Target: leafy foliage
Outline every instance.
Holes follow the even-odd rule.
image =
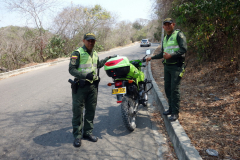
[[[141,29],[143,30],[136,31],[133,37],[136,41],[140,41],[140,40],[148,38],[147,37],[147,33],[145,29]]]
[[[46,53],[45,59],[52,59],[61,57],[65,56],[64,51],[65,40],[60,37],[62,36],[55,35],[55,37],[54,35],[48,44],[45,50],[45,55]]]
[[[101,45],[97,42],[96,41],[94,48],[97,52],[100,52],[104,50],[104,49],[103,45]]]
[[[219,60],[221,56],[225,57],[227,52],[229,56],[228,58],[229,60],[234,57],[235,61],[239,55],[238,47],[240,43],[239,39],[240,31],[239,27],[240,19],[239,21],[240,11],[240,1],[224,0],[201,0],[196,1],[186,1],[183,3],[176,1],[173,3],[172,14],[173,17],[176,17],[176,22],[183,28],[187,30],[187,36],[189,44],[190,49],[197,51],[199,60],[206,60],[210,61],[215,60]]]
[[[134,22],[132,26],[133,26],[133,28],[137,30],[141,30],[143,27],[140,23],[136,21],[137,22]]]

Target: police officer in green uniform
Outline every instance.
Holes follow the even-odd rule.
[[[162,43],[162,48],[160,53],[152,57],[148,57],[145,61],[149,61],[152,59],[159,59],[164,58],[163,62],[164,66],[164,86],[166,95],[168,99],[169,106],[168,110],[163,112],[164,115],[171,115],[169,118],[170,121],[174,121],[178,119],[179,118],[180,98],[180,93],[179,88],[182,75],[185,70],[184,69],[185,65],[184,67],[185,54],[187,51],[187,47],[186,38],[184,34],[179,30],[174,30],[175,24],[171,18],[166,18],[163,22],[163,27],[167,34],[164,38],[163,42]]]
[[[69,73],[76,78],[74,81],[78,84],[78,88],[76,93],[72,93],[72,110],[73,114],[72,121],[74,141],[73,144],[76,148],[81,146],[81,138],[86,139],[93,142],[97,142],[98,137],[92,135],[93,126],[93,122],[95,114],[96,105],[97,105],[98,84],[100,79],[97,75],[97,68],[103,67],[105,63],[110,57],[106,57],[105,59],[100,61],[96,51],[93,50],[95,43],[96,39],[94,33],[88,33],[84,35],[83,40],[84,46],[77,49],[71,55],[69,66]],[[85,107],[85,111],[84,120],[83,119],[83,110]],[[83,134],[82,132],[83,129]]]

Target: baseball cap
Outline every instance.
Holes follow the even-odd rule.
[[[91,40],[92,39],[96,40],[95,35],[96,34],[90,32],[85,34],[83,39],[87,40]]]
[[[170,18],[166,18],[163,22],[163,24],[168,22],[169,23],[173,23],[173,20]]]

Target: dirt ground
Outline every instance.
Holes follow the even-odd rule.
[[[231,160],[240,160],[240,132],[239,128],[240,124],[240,71],[234,71],[235,63],[231,62],[207,63],[201,64],[193,60],[189,60],[185,73],[182,79],[180,88],[181,94],[181,104],[179,121],[189,137],[192,143],[198,151],[204,160],[216,160],[220,159]],[[151,60],[151,67],[153,76],[159,87],[159,88],[166,98],[164,90],[163,67],[162,60]],[[160,113],[155,112],[154,118],[158,123],[159,127],[162,127],[162,119]],[[208,149],[212,149],[218,151],[218,157],[211,156],[205,151]],[[173,154],[167,159],[177,159],[176,155]],[[156,49],[154,54],[159,53],[160,48]],[[170,148],[172,148],[170,143]]]

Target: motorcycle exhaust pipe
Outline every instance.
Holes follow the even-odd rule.
[[[117,103],[122,103],[123,94],[119,94],[115,96],[117,96]]]

